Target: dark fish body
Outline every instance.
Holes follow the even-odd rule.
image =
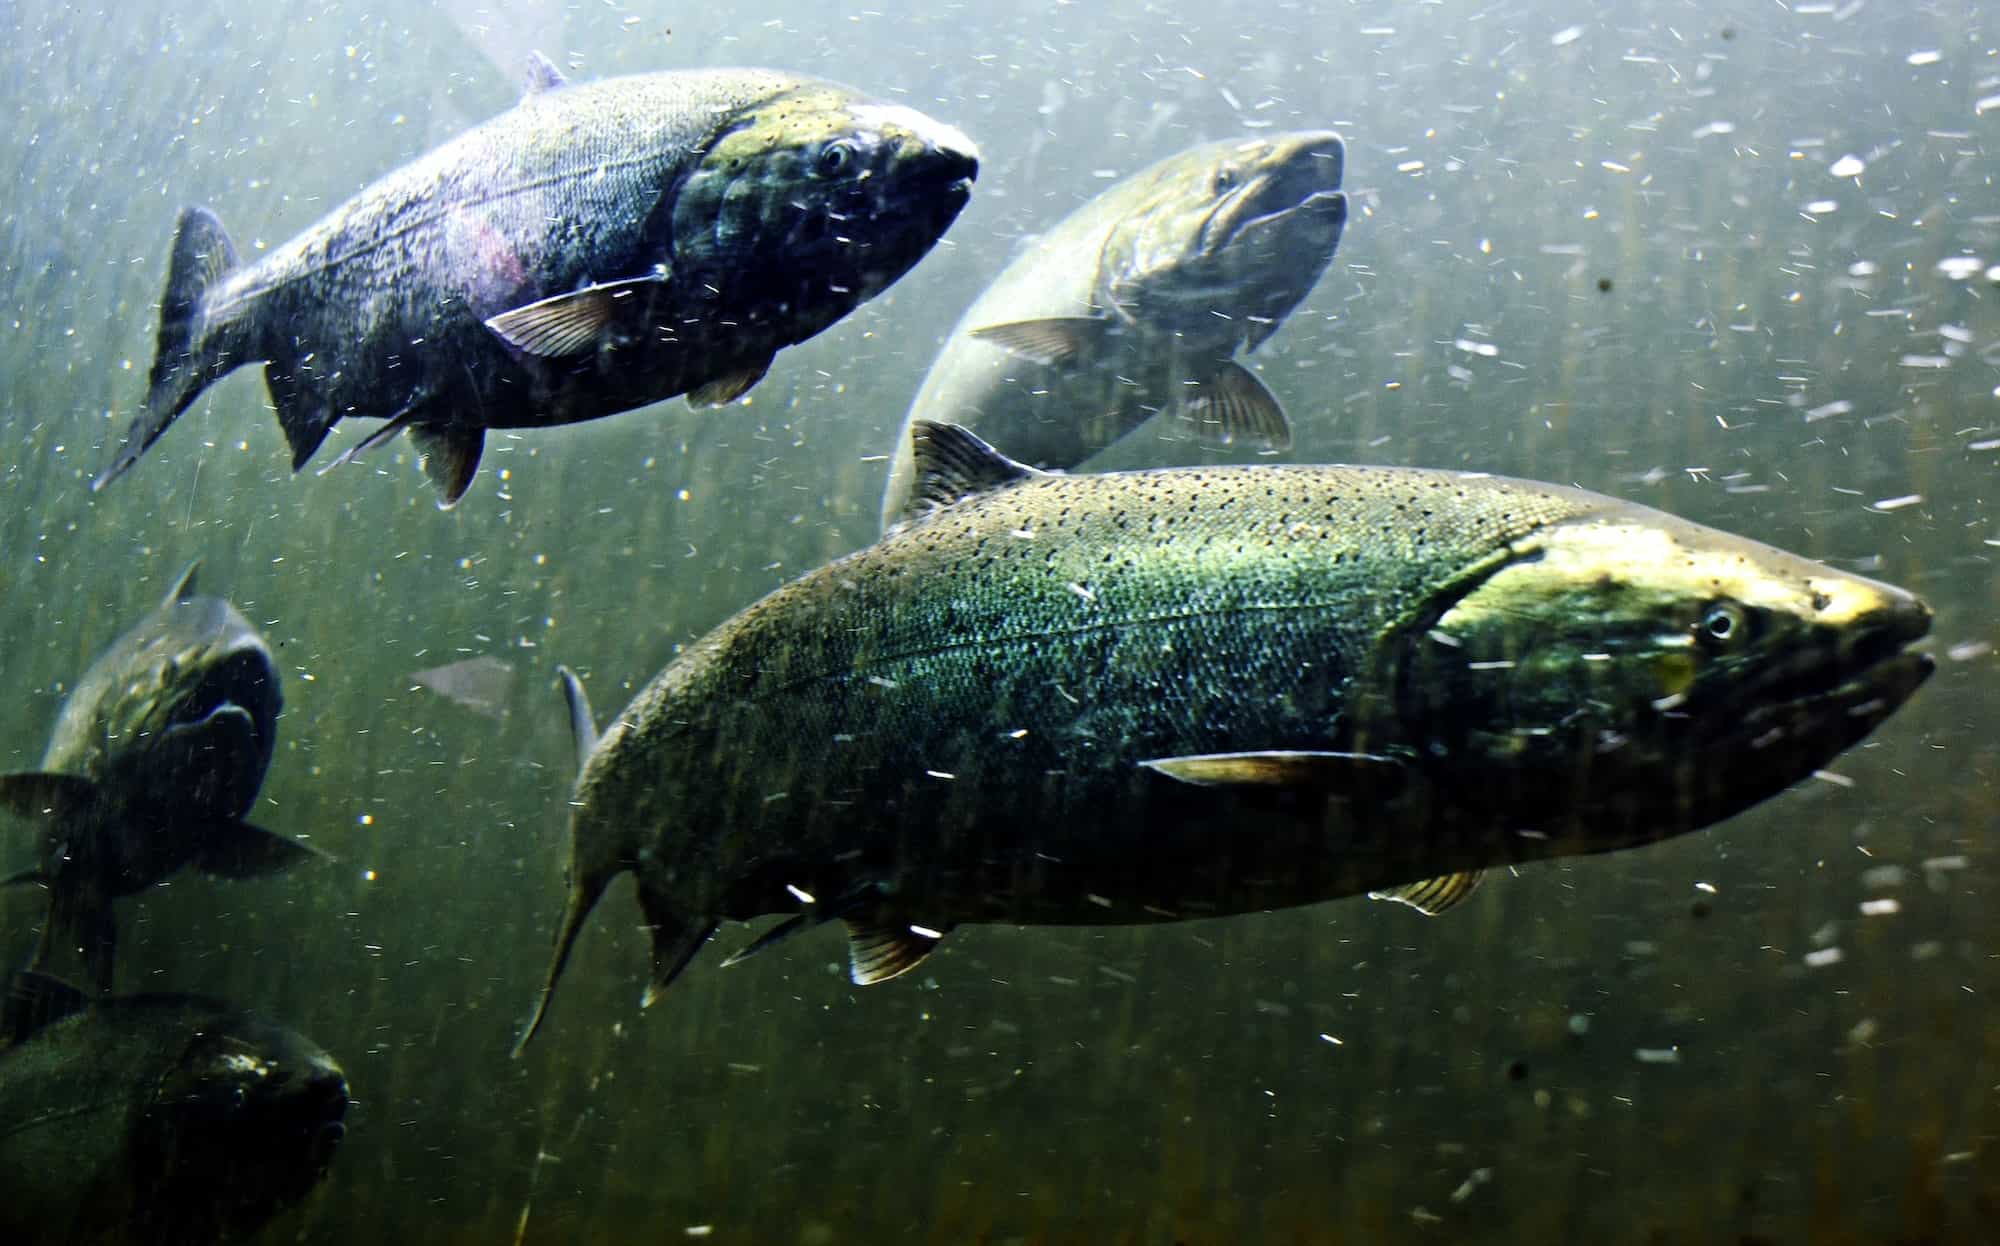
[[[389,419],[362,447],[407,428],[446,504],[460,496],[476,467],[486,429],[536,427],[593,419],[685,393],[697,404],[728,402],[756,383],[778,349],[811,337],[896,280],[931,248],[967,200],[977,155],[961,134],[906,107],[877,103],[835,84],[764,70],[667,71],[571,85],[539,58],[521,105],[381,178],[311,228],[242,265],[217,220],[201,208],[183,214],[170,264],[159,346],[144,407],[100,486],[128,468],[205,386],[241,364],[260,361],[297,469],[343,417]]]
[[[1159,435],[1206,444],[1289,448],[1290,427],[1276,398],[1233,357],[1261,345],[1309,293],[1336,251],[1346,218],[1343,143],[1332,133],[1308,131],[1223,140],[1180,152],[1105,190],[1029,245],[967,310],[924,380],[901,435],[883,506],[884,526],[902,509],[911,485],[909,425],[919,419],[958,422],[1025,464],[1070,469],[1164,411]]]
[[[9,1025],[19,1038],[0,1052],[0,1240],[12,1243],[188,1244],[240,1240],[304,1197],[324,1175],[343,1132],[348,1089],[338,1063],[303,1035],[221,1002],[190,996],[157,994],[106,998],[91,1005],[12,1001],[42,1016]],[[16,982],[43,983],[38,975],[21,975]]]
[[[47,970],[53,955],[80,952],[86,978],[103,991],[110,988],[114,942],[110,901],[142,891],[189,865],[225,878],[272,872],[309,858],[310,849],[245,823],[272,759],[283,696],[270,649],[248,621],[226,600],[196,594],[190,567],[160,605],[94,661],[65,700],[38,771],[0,775],[0,805],[40,829],[38,865],[6,881],[38,884],[49,892],[52,907],[34,967]]]
[[[1267,466],[1060,476],[1026,471],[959,430],[919,424],[917,516],[869,547],[780,589],[711,632],[653,680],[588,746],[573,795],[571,889],[550,986],[582,921],[610,879],[630,868],[654,941],[654,990],[667,983],[721,921],[792,912],[786,932],[836,916],[848,922],[857,982],[906,970],[958,922],[1111,924],[1243,913],[1375,891],[1424,903],[1434,880],[1532,859],[1630,847],[1701,828],[1778,793],[1866,735],[1923,682],[1931,660],[1904,647],[1928,632],[1929,610],[1909,593],[1626,502],[1570,488],[1461,473],[1396,468]]]

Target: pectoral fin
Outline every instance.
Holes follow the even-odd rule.
[[[981,327],[970,331],[970,337],[991,343],[1015,355],[1044,366],[1058,366],[1087,362],[1098,354],[1111,325],[1110,321],[1085,317],[1069,317],[1020,321]]]
[[[96,810],[104,797],[102,787],[92,780],[78,776],[52,772],[15,772],[0,776],[0,806],[22,817],[67,820],[88,815]]]
[[[1203,787],[1228,786],[1283,788],[1316,788],[1344,794],[1380,794],[1385,784],[1400,784],[1404,767],[1393,758],[1374,754],[1322,751],[1272,750],[1159,758],[1142,761],[1141,765],[1181,782]]]
[[[439,493],[439,509],[451,509],[462,497],[476,473],[483,450],[484,430],[478,426],[411,424],[408,433],[419,454],[419,464]]]
[[[325,853],[297,841],[237,820],[218,819],[188,828],[200,841],[201,846],[190,863],[199,871],[212,877],[228,879],[244,879],[282,872],[307,861],[329,859]]]
[[[547,358],[563,358],[595,347],[612,322],[621,302],[669,279],[664,266],[644,276],[588,286],[568,293],[553,296],[495,315],[484,322],[489,329],[509,345],[529,355]]]
[[[1210,448],[1226,448],[1240,445],[1286,452],[1292,447],[1292,430],[1278,400],[1255,374],[1233,361],[1224,361],[1213,376],[1190,388],[1179,410],[1199,443]]]
[[[843,919],[848,931],[850,944],[850,979],[855,985],[868,986],[891,980],[916,968],[935,950],[946,931],[922,927],[885,917]]]
[[[1405,885],[1366,893],[1369,899],[1402,903],[1428,916],[1437,916],[1463,903],[1481,884],[1485,876],[1484,871],[1467,871],[1444,875]]]
[[[762,360],[715,378],[692,390],[687,395],[688,406],[696,408],[723,406],[735,401],[750,389],[766,375],[772,361],[768,355]]]

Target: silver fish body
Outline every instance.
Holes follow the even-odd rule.
[[[224,878],[250,876],[289,868],[315,855],[309,848],[246,823],[272,760],[282,700],[279,675],[267,643],[231,603],[195,592],[196,567],[189,567],[155,610],[115,641],[80,677],[60,710],[39,770],[0,775],[0,804],[38,831],[37,865],[5,881],[40,885],[50,896],[51,910],[33,967],[50,971],[55,956],[81,955],[81,976],[103,991],[111,986],[115,937],[110,901],[139,892],[190,866]]]
[[[815,335],[898,278],[928,252],[967,201],[978,159],[965,136],[904,106],[884,104],[832,83],[765,70],[666,71],[571,85],[539,58],[521,105],[397,169],[251,263],[240,263],[218,220],[201,208],[183,213],[170,263],[158,349],[145,402],[99,488],[131,466],[204,387],[239,365],[260,361],[297,470],[341,419],[357,416],[389,420],[356,450],[408,430],[445,505],[457,501],[477,468],[486,429],[536,427],[598,418],[685,393],[697,406],[731,401],[758,381],[777,350]]]
[[[911,486],[910,425],[919,419],[958,422],[1023,463],[1042,468],[1073,468],[1164,411],[1159,435],[1202,444],[1289,448],[1291,433],[1278,399],[1234,357],[1258,349],[1309,293],[1334,255],[1345,225],[1344,144],[1332,132],[1302,131],[1223,140],[1179,152],[1106,190],[1029,244],[967,310],[929,371],[902,429],[882,508],[885,526],[902,509]]]
[[[787,931],[836,917],[848,923],[857,982],[907,970],[957,923],[1115,924],[1244,913],[1371,892],[1428,903],[1426,882],[1518,862],[1624,848],[1699,829],[1778,793],[1869,733],[1924,681],[1932,661],[1907,647],[1929,630],[1930,611],[1909,593],[1662,513],[1577,489],[1486,476],[1397,468],[1268,466],[1057,476],[1013,465],[961,430],[921,424],[914,515],[874,545],[784,587],[726,622],[658,674],[598,740],[579,722],[585,754],[573,796],[570,894],[549,986],[608,880],[631,869],[654,942],[654,992],[671,980],[720,921],[792,912]]]

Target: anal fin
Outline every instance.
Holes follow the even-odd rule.
[[[1428,916],[1437,916],[1463,903],[1481,884],[1485,876],[1485,871],[1462,871],[1386,889],[1367,892],[1368,899],[1401,903]]]
[[[282,366],[275,360],[265,365],[266,386],[292,457],[292,471],[297,472],[313,457],[339,418],[316,392],[317,381],[309,375],[310,362],[299,360]]]
[[[1289,451],[1293,441],[1291,428],[1279,401],[1255,375],[1233,360],[1225,360],[1213,375],[1190,389],[1179,409],[1180,416],[1190,427],[1198,443],[1211,448],[1226,448],[1241,445],[1278,451]]]
[[[484,428],[453,424],[444,425],[413,423],[408,428],[409,436],[419,452],[420,467],[439,492],[439,509],[451,509],[462,498],[477,470],[483,450]]]
[[[934,951],[947,931],[914,925],[904,921],[879,916],[874,918],[843,918],[849,936],[850,980],[857,985],[866,986],[888,981],[915,969]]]

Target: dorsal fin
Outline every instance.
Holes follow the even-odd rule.
[[[914,482],[909,499],[898,518],[905,523],[972,496],[1046,473],[1012,460],[962,426],[919,419],[912,424],[913,471]]]
[[[201,563],[198,558],[185,569],[162,601],[162,606],[168,606],[187,601],[196,595],[196,582]]]
[[[0,1000],[0,1043],[20,1043],[45,1027],[87,1007],[87,996],[75,987],[50,975],[32,971],[21,971],[8,975],[4,998]]]
[[[586,694],[579,679],[568,666],[559,666],[558,672],[569,713],[577,759],[577,767],[579,774],[596,747],[598,735]]]
[[[550,59],[538,50],[531,50],[526,59],[524,79],[524,96],[531,96],[546,91],[558,89],[568,85],[568,80]]]

